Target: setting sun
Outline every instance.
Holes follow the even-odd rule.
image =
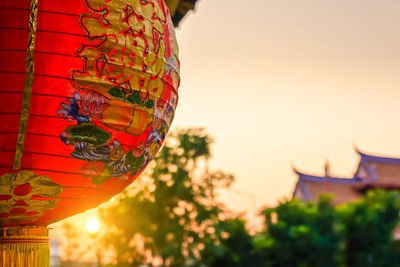
[[[100,224],[98,220],[96,219],[92,219],[88,221],[87,221],[86,225],[86,229],[91,233],[94,233],[98,231],[100,227]]]

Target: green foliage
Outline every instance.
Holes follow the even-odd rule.
[[[264,213],[266,220],[266,230],[264,234],[259,236],[254,239],[256,249],[259,255],[263,258],[264,266],[347,266],[351,267],[366,266],[400,266],[400,257],[399,250],[394,247],[393,232],[399,221],[400,206],[397,192],[387,192],[379,190],[375,192],[369,192],[365,198],[358,202],[349,204],[334,208],[330,204],[329,196],[322,196],[318,203],[302,203],[297,199],[281,203],[277,208],[266,209]]]
[[[245,226],[245,221],[238,218],[218,222],[215,226],[216,232],[216,239],[219,241],[217,246],[213,242],[209,242],[202,253],[202,261],[209,267],[256,267],[263,266],[260,257],[256,254],[254,238],[248,232]]]
[[[345,247],[345,262],[347,266],[394,266],[397,261],[397,266],[400,266],[400,257],[399,250],[395,250],[393,236],[393,231],[399,221],[399,209],[398,192],[387,192],[379,190],[374,192],[369,192],[363,200],[357,203],[351,203],[344,207],[340,211],[344,225],[345,233],[344,237]]]
[[[155,160],[155,164],[150,167],[149,174],[144,177],[138,178],[143,180],[143,187],[134,194],[125,193],[119,200],[117,204],[101,211],[102,217],[110,230],[105,239],[105,243],[114,248],[117,253],[118,266],[137,266],[143,263],[146,259],[150,261],[157,257],[161,259],[164,266],[184,266],[188,263],[197,263],[203,247],[199,244],[210,244],[214,242],[213,236],[214,225],[219,221],[219,217],[223,212],[223,207],[215,201],[217,188],[230,186],[234,177],[219,171],[215,172],[208,171],[207,162],[210,155],[210,148],[211,140],[202,129],[189,129],[187,130],[180,130],[170,135]]]
[[[333,208],[329,204],[329,198],[323,197],[317,205],[311,203],[303,204],[297,199],[280,204],[277,208],[267,209],[265,212],[267,232],[260,251],[264,255],[264,259],[268,266],[338,266],[338,257],[340,249],[340,234],[336,231],[335,226],[337,218]]]

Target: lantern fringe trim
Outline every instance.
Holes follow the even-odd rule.
[[[4,228],[0,229],[0,267],[50,267],[50,240],[48,234],[48,229],[44,227],[17,227],[15,228]]]
[[[27,48],[26,57],[25,64],[26,62],[26,72],[24,90],[22,103],[20,117],[19,126],[14,164],[13,168],[16,170],[20,169],[25,138],[30,108],[32,92],[34,76],[34,53],[36,37],[37,21],[38,4],[38,0],[31,0],[30,7],[29,28],[29,32]]]

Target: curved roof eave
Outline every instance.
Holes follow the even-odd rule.
[[[360,155],[361,159],[361,161],[364,161],[377,163],[396,164],[400,164],[400,158],[394,157],[382,156],[367,154],[363,152],[362,152],[357,148],[356,147],[356,152]]]
[[[360,182],[360,179],[356,177],[330,177],[320,176],[304,173],[296,169],[294,169],[295,172],[298,176],[298,182],[305,181],[309,182],[322,183],[327,183],[346,184],[355,184]]]

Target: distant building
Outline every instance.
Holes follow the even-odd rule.
[[[333,205],[339,205],[360,199],[368,190],[376,188],[391,189],[400,189],[400,158],[387,157],[368,155],[357,151],[360,156],[360,161],[357,169],[355,173],[352,177],[331,177],[326,167],[326,176],[317,176],[308,174],[295,170],[298,177],[293,196],[301,199],[305,201],[317,202],[321,194],[326,193],[330,194],[334,196]]]

